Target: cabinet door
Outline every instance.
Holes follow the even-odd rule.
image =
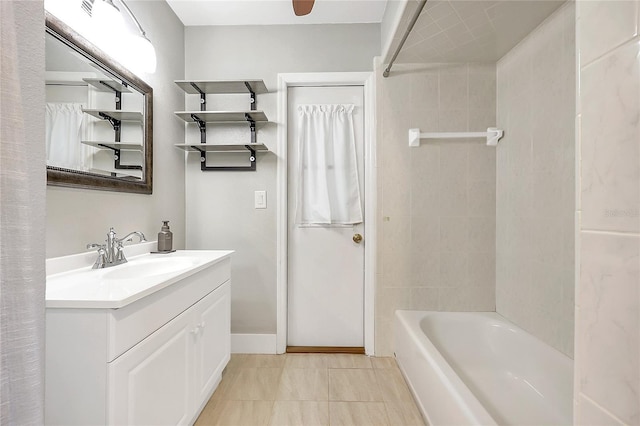
[[[196,354],[195,358],[196,366],[195,382],[197,399],[198,403],[206,402],[230,357],[230,285],[228,281],[200,301],[197,305],[197,313],[196,326],[200,334],[196,344]]]
[[[193,313],[187,310],[109,364],[109,424],[118,425],[170,425],[185,424],[191,419],[192,407],[190,402],[192,398],[193,348],[196,337],[193,322]]]

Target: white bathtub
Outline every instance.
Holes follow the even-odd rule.
[[[423,414],[430,425],[572,425],[573,360],[547,345],[495,313],[402,311],[396,311],[395,328],[395,352],[398,363],[412,391]]]

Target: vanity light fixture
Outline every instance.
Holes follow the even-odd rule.
[[[130,9],[123,0],[119,0],[127,13],[136,26],[139,34],[131,34],[128,41],[131,47],[128,51],[131,61],[138,61],[142,70],[148,73],[154,73],[157,65],[156,51],[139,22]],[[110,0],[102,0],[106,1],[113,2]]]
[[[156,68],[156,52],[151,42],[134,14],[123,0],[80,0],[45,0],[45,8],[60,19],[64,21],[75,30],[126,67],[134,71],[142,71],[148,73],[154,73]],[[134,24],[137,31],[130,29],[131,25],[125,25],[124,15],[128,16],[130,21]]]

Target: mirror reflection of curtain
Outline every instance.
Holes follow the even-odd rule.
[[[361,223],[363,220],[357,164],[353,118],[354,105],[302,105],[298,107],[299,118],[299,174],[296,207],[296,224],[301,225],[344,225]]]
[[[46,143],[47,165],[55,167],[86,171],[90,169],[92,165],[92,157],[89,151],[85,145],[81,143],[83,136],[83,126],[84,114],[82,111],[82,104],[78,103],[46,103],[46,135],[45,139]]]

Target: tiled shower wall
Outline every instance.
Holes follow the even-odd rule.
[[[498,312],[534,335],[573,358],[574,312],[574,273],[575,137],[574,123],[575,109],[575,3],[569,2],[550,17],[497,63],[497,124],[506,134],[497,147],[496,307]]]
[[[496,74],[494,65],[430,64],[426,65],[395,65],[390,78],[381,78],[381,69],[377,68],[378,148],[378,230],[379,240],[376,303],[376,355],[391,355],[393,314],[396,309],[415,309],[453,311],[493,311],[495,306],[495,148],[487,147],[484,140],[424,140],[419,148],[408,147],[408,129],[419,127],[422,132],[437,131],[484,131],[495,124],[495,108]]]
[[[640,123],[640,50],[639,21],[640,5],[639,1],[578,1],[577,16],[580,75],[579,107],[577,116],[579,128],[578,149],[581,154],[578,212],[580,274],[577,286],[576,299],[575,424],[580,425],[640,425]]]

